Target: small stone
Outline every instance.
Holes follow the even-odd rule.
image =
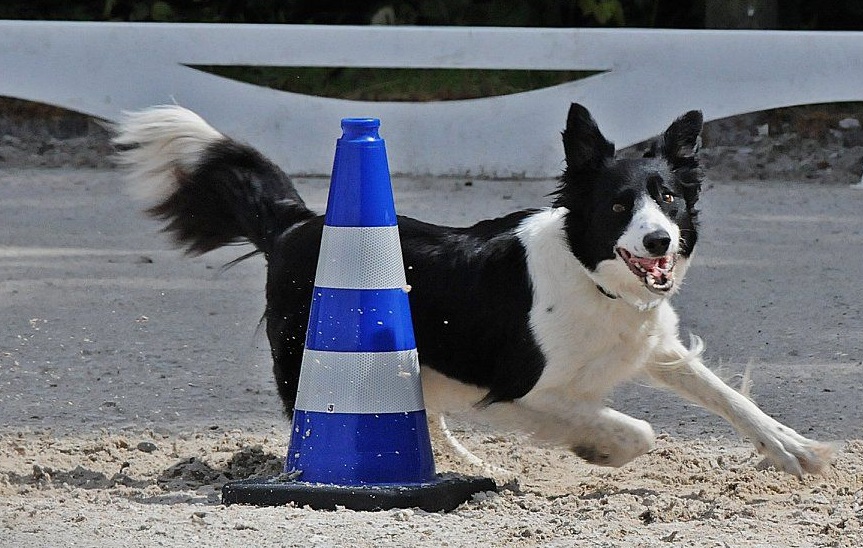
[[[154,443],[148,441],[139,442],[136,447],[139,451],[147,453],[151,453],[159,449]]]
[[[838,122],[838,126],[842,129],[846,130],[853,129],[857,129],[861,128],[861,122],[855,118],[850,117],[842,119]]]
[[[392,517],[397,521],[403,522],[408,521],[412,518],[414,514],[413,510],[409,509],[400,509],[392,512]]]

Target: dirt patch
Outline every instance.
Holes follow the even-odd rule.
[[[279,473],[285,440],[240,432],[187,432],[170,438],[149,432],[56,438],[50,432],[0,434],[0,529],[9,546],[52,546],[58,543],[108,547],[119,542],[137,546],[181,545],[222,546],[246,543],[257,546],[477,546],[570,546],[576,544],[611,546],[665,546],[672,543],[689,546],[859,546],[863,539],[863,443],[849,442],[827,475],[797,480],[758,465],[760,457],[732,440],[683,441],[660,435],[657,450],[622,469],[603,469],[586,465],[569,452],[535,447],[520,438],[476,433],[465,427],[455,429],[464,444],[491,465],[508,469],[512,475],[496,478],[503,487],[500,493],[482,493],[449,514],[432,514],[410,509],[373,513],[347,511],[323,512],[289,506],[281,508],[224,507],[219,504],[219,491],[224,482],[236,478]],[[433,428],[437,468],[475,474],[483,472],[465,465]],[[139,439],[157,445],[157,450],[141,451]]]

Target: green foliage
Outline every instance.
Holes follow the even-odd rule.
[[[150,12],[151,20],[167,22],[172,20],[175,18],[173,10],[170,4],[165,1],[155,1],[151,7]]]
[[[577,26],[620,26],[627,22],[648,22],[658,4],[667,3],[672,11],[681,11],[692,2],[671,2],[667,0],[376,0],[368,3],[348,0],[95,0],[72,2],[65,0],[4,0],[0,5],[0,18],[25,19],[144,21],[348,24],[368,24],[373,21],[387,24],[568,27]]]
[[[624,9],[620,1],[616,0],[579,0],[578,4],[581,11],[585,16],[589,16],[596,20],[601,26],[612,24],[619,26],[623,26],[625,21],[624,13]]]
[[[404,69],[273,67],[195,66],[200,70],[241,81],[285,91],[304,94],[357,100],[378,101],[432,101],[465,99],[510,94],[557,85],[589,76],[593,72],[569,71],[443,69]]]
[[[472,25],[562,27],[624,26],[670,28],[703,28],[706,3],[719,0],[377,0],[362,2],[354,0],[82,0],[71,2],[67,0],[3,0],[0,4],[0,18],[13,19],[96,20],[129,21],[325,24],[366,24],[375,23],[421,25]],[[779,28],[837,30],[863,29],[863,3],[859,0],[775,0]]]

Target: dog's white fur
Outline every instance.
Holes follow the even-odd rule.
[[[530,324],[548,362],[537,384],[525,396],[510,403],[498,403],[472,412],[478,420],[483,420],[499,428],[529,432],[541,440],[589,451],[589,460],[597,464],[620,466],[654,448],[654,431],[648,423],[606,407],[605,399],[615,386],[642,373],[685,398],[726,419],[779,468],[796,476],[823,471],[832,455],[832,446],[809,440],[765,414],[754,403],[724,383],[701,362],[702,342],[694,336],[688,349],[678,337],[678,318],[668,300],[648,292],[621,260],[604,261],[595,272],[587,271],[568,249],[563,234],[564,211],[560,208],[543,210],[524,220],[518,233],[528,253],[527,262],[535,293]],[[430,409],[443,412],[469,409],[484,393],[424,367],[422,375],[425,395]],[[619,243],[637,251],[644,234],[661,227],[673,235],[672,251],[676,251],[679,230],[649,201],[642,202]],[[611,299],[596,290],[595,284],[607,283],[610,277],[617,278],[613,286],[626,288],[619,299]],[[688,261],[682,257],[676,267],[677,277],[682,278]]]
[[[725,418],[779,468],[795,475],[822,472],[828,465],[833,447],[807,439],[763,413],[755,404],[723,382],[701,363],[702,343],[695,337],[688,349],[678,337],[678,318],[666,297],[679,287],[664,295],[652,294],[620,258],[602,261],[593,272],[582,265],[568,247],[564,232],[565,208],[541,210],[524,219],[517,233],[524,247],[534,296],[530,317],[531,329],[547,361],[537,384],[524,396],[511,402],[498,402],[480,409],[473,406],[485,396],[487,391],[460,383],[430,369],[423,368],[423,385],[427,403],[431,411],[451,412],[472,409],[478,417],[504,429],[527,431],[540,439],[573,447],[592,462],[619,467],[654,447],[654,432],[649,424],[606,407],[605,399],[615,386],[642,373],[693,402]],[[144,183],[146,198],[159,200],[176,190],[178,172],[191,171],[207,146],[223,136],[195,114],[179,107],[169,106],[128,114],[114,142],[122,148],[117,161],[124,166],[130,179]],[[650,255],[643,248],[645,234],[663,228],[672,238],[669,254],[677,254],[681,229],[669,220],[651,199],[637,201],[631,222],[617,243],[637,255]],[[680,256],[674,270],[677,281],[683,278],[690,259]],[[597,287],[615,287],[615,296],[604,295]]]
[[[199,159],[203,151],[214,141],[221,139],[223,135],[192,111],[171,105],[163,105],[140,111],[124,113],[124,121],[113,142],[120,150],[115,156],[117,164],[126,170],[127,180],[138,182],[129,188],[136,198],[154,203],[162,200],[176,190],[177,184],[176,172],[189,172],[196,166],[188,164],[191,159]]]

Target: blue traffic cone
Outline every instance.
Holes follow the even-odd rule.
[[[424,405],[402,256],[384,142],[378,135],[378,119],[346,119],[342,121],[343,134],[337,146],[317,269],[286,470],[302,472],[303,481],[356,485],[431,481],[435,473]]]
[[[329,510],[341,505],[358,511],[417,506],[429,511],[451,510],[479,491],[497,490],[493,480],[448,474],[436,474],[423,399],[418,357],[411,319],[408,292],[384,141],[378,134],[379,120],[368,118],[342,119],[343,134],[337,143],[290,441],[284,477],[228,483],[223,489],[223,502],[278,506],[289,502]]]

